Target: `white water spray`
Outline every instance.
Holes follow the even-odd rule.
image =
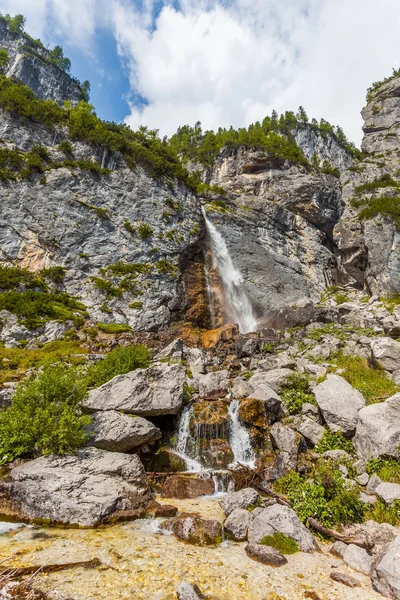
[[[191,406],[188,405],[184,407],[180,418],[177,441],[175,449],[176,453],[184,460],[188,471],[198,472],[202,472],[202,466],[199,461],[190,457],[187,453],[187,448],[190,435],[190,428]]]
[[[202,210],[210,240],[213,259],[213,265],[221,281],[223,287],[225,303],[225,310],[227,315],[233,322],[238,324],[241,333],[247,333],[257,330],[257,322],[254,316],[251,304],[247,296],[243,286],[243,278],[240,272],[234,266],[226,244],[221,234],[214,225],[207,217],[204,207]]]
[[[255,468],[256,459],[254,451],[252,447],[249,433],[247,429],[244,425],[239,416],[239,400],[233,400],[230,405],[228,411],[231,419],[230,430],[230,444],[234,457],[234,464],[240,464],[245,465],[253,469]]]

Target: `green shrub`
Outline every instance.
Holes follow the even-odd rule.
[[[98,387],[105,383],[117,375],[126,373],[138,368],[147,368],[151,357],[151,352],[145,345],[131,345],[129,346],[119,347],[107,354],[104,359],[88,368],[86,382],[89,387]]]
[[[87,438],[83,427],[89,424],[90,418],[81,414],[80,405],[85,395],[86,391],[83,381],[76,369],[72,367],[60,366],[51,366],[45,368],[40,374],[19,385],[12,399],[11,407],[0,414],[0,462],[4,463],[9,462],[20,456],[29,457],[51,453],[62,454],[84,445]]]
[[[61,284],[63,283],[65,274],[65,268],[64,268],[60,266],[52,266],[54,267],[45,268],[41,270],[40,274],[45,278],[51,279],[54,283]]]
[[[98,327],[102,332],[112,334],[122,333],[132,331],[132,329],[129,325],[125,324],[119,324],[113,323],[109,324],[103,323],[98,323]]]
[[[120,297],[122,294],[122,290],[118,287],[114,286],[111,282],[105,279],[94,276],[90,278],[93,283],[94,287],[102,293],[108,298],[110,299],[114,297]]]
[[[180,270],[176,266],[169,262],[165,259],[161,259],[157,264],[157,268],[159,273],[177,274],[178,270]]]
[[[30,282],[33,276],[30,272],[24,269],[17,267],[0,266],[0,289],[2,290],[11,289],[15,288],[21,284],[25,284]]]
[[[350,455],[354,453],[354,448],[352,443],[350,439],[345,438],[341,432],[333,432],[329,429],[325,429],[325,431],[321,440],[317,446],[315,447],[315,451],[321,454],[327,451],[332,450],[343,450],[350,454]]]
[[[355,188],[354,193],[359,196],[364,193],[370,193],[382,188],[391,187],[399,187],[399,184],[394,180],[393,180],[389,174],[384,174],[378,179],[372,182],[363,184]]]
[[[396,306],[400,305],[400,294],[395,294],[387,298],[380,298],[381,301],[385,306],[389,312],[393,313]]]
[[[368,520],[372,520],[378,523],[387,523],[395,527],[400,525],[400,500],[395,500],[392,506],[388,507],[381,499],[378,499],[372,506],[368,506],[366,511],[365,518]]]
[[[339,305],[345,303],[349,301],[349,299],[347,295],[343,293],[337,292],[334,296],[334,298],[337,304]]]
[[[379,458],[367,460],[366,470],[369,475],[376,473],[380,479],[386,482],[395,483],[400,484],[400,459],[393,457],[379,457]]]
[[[139,274],[150,273],[152,269],[152,265],[149,263],[124,263],[120,261],[116,263],[108,266],[104,269],[109,273],[116,276],[131,275],[135,276]]]
[[[136,302],[132,302],[129,304],[129,308],[137,310],[141,310],[143,307],[143,302],[139,301],[134,301]]]
[[[277,549],[281,554],[293,554],[299,551],[299,547],[297,543],[293,538],[289,537],[282,533],[277,532],[270,536],[265,536],[261,539],[260,543],[261,545],[270,546]]]
[[[149,224],[144,223],[140,223],[138,227],[138,231],[139,235],[142,239],[146,239],[152,236],[153,235],[153,231]]]
[[[68,156],[72,155],[73,151],[73,147],[71,143],[69,141],[65,140],[58,145],[57,149],[62,152]]]
[[[300,519],[306,524],[309,517],[313,517],[324,525],[329,527],[356,522],[363,522],[365,507],[360,500],[358,489],[351,486],[343,479],[340,472],[332,461],[326,461],[320,460],[309,479],[304,479],[297,473],[293,471],[275,483],[274,488],[277,492],[286,493],[289,501]]]
[[[279,394],[287,409],[291,415],[300,413],[304,403],[310,403],[315,404],[315,400],[310,391],[309,383],[309,379],[307,375],[298,373],[294,373],[289,375],[280,387]]]
[[[371,219],[379,215],[391,218],[396,228],[400,228],[400,196],[390,197],[385,196],[378,198],[374,198],[369,201],[368,205],[359,212],[359,217],[362,219]]]
[[[135,232],[135,229],[131,223],[127,220],[126,220],[123,225],[126,231],[127,231],[132,234],[136,233]]]
[[[379,368],[371,368],[365,359],[357,356],[349,356],[339,352],[338,354],[331,356],[329,360],[338,367],[344,371],[340,375],[356,389],[362,393],[368,404],[381,401],[393,395],[400,390],[399,386],[388,378],[384,370]]]

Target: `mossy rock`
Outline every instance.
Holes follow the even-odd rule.
[[[205,440],[201,440],[201,444],[200,453],[202,461],[205,467],[216,469],[226,468],[235,459],[231,448],[227,440],[221,439],[213,439],[209,440]]]
[[[276,532],[271,536],[264,536],[261,540],[259,544],[275,548],[277,550],[282,554],[293,554],[299,551],[300,549],[297,543],[293,538],[289,537],[284,534],[280,532]]]
[[[267,429],[269,425],[265,410],[265,405],[263,401],[256,399],[250,398],[246,398],[248,399],[241,400],[239,408],[239,417],[243,422],[261,429]]]
[[[190,431],[196,438],[213,439],[227,439],[229,436],[229,428],[230,420],[228,412],[228,404],[223,400],[218,400],[214,401],[202,401],[196,402],[193,406],[193,415],[190,421]]]
[[[148,464],[147,470],[161,473],[166,472],[183,472],[187,470],[187,467],[185,461],[171,449],[166,447],[161,447],[152,457]]]

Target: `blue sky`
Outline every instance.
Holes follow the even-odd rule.
[[[61,44],[72,62],[72,73],[82,80],[89,79],[92,85],[91,100],[100,116],[106,120],[124,121],[134,128],[143,125],[160,130],[161,134],[172,134],[179,125],[201,121],[204,128],[247,126],[275,109],[281,112],[304,106],[310,117],[323,118],[343,127],[349,138],[359,144],[362,136],[360,110],[364,106],[366,89],[372,82],[383,78],[400,66],[400,13],[397,0],[380,0],[378,9],[376,0],[67,0],[0,0],[0,12],[21,13],[27,17],[27,32],[51,45]]]

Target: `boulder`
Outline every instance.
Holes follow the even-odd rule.
[[[165,359],[170,359],[180,361],[183,357],[184,346],[182,338],[178,338],[173,340],[169,345],[164,348],[156,355],[155,360],[159,361]]]
[[[316,545],[313,537],[311,533],[303,524],[291,508],[279,504],[275,504],[263,509],[257,509],[251,513],[251,517],[249,525],[248,536],[249,543],[260,543],[265,536],[273,535],[278,532],[282,533],[296,541],[302,551],[309,552],[316,549]]]
[[[302,435],[308,445],[312,447],[317,445],[321,440],[324,434],[325,428],[317,422],[307,417],[300,417],[295,420],[296,431]]]
[[[273,423],[279,419],[282,415],[282,401],[278,398],[271,397],[267,400],[262,400],[250,397],[241,400],[239,406],[239,416],[242,421],[246,423],[262,429],[266,429]]]
[[[373,360],[379,365],[389,372],[397,371],[400,367],[400,342],[388,337],[381,337],[383,338],[378,338],[372,341],[371,346]]]
[[[254,489],[250,488],[245,488],[236,492],[228,493],[220,502],[220,506],[226,515],[230,515],[235,509],[247,509],[252,506],[256,505],[259,499],[259,495]]]
[[[375,488],[375,494],[384,501],[386,505],[391,506],[396,500],[400,500],[400,485],[395,483],[382,482]]]
[[[177,596],[178,600],[202,600],[205,599],[197,585],[192,585],[186,582],[182,582],[177,589]]]
[[[284,383],[289,375],[292,374],[292,370],[285,368],[279,368],[259,373],[255,373],[248,381],[249,383],[255,391],[260,390],[261,394],[264,388],[271,388],[274,392],[278,392],[280,387],[282,383]]]
[[[207,357],[205,353],[199,348],[188,348],[186,355],[186,361],[189,368],[194,376],[205,373],[205,368]]]
[[[388,598],[395,600],[400,600],[400,536],[397,536],[387,548],[381,554],[374,566],[371,576],[372,587],[379,593]]]
[[[254,543],[252,543],[247,545],[245,549],[247,556],[252,559],[265,565],[274,566],[282,566],[288,562],[286,558],[276,549],[272,547]]]
[[[165,498],[186,499],[193,499],[200,496],[211,495],[215,492],[215,482],[211,479],[202,479],[194,477],[184,476],[172,476],[166,480],[163,486],[161,495]]]
[[[326,423],[333,432],[341,431],[346,437],[350,437],[354,434],[358,420],[358,413],[365,405],[365,400],[361,393],[356,390],[339,375],[329,374],[325,380],[313,389],[313,394]]]
[[[222,528],[219,521],[211,519],[207,520],[196,516],[183,516],[172,519],[163,522],[160,527],[165,530],[172,531],[177,538],[188,543],[201,546],[215,545],[222,542]]]
[[[343,573],[336,571],[332,571],[330,574],[330,578],[334,581],[345,585],[352,588],[361,586],[361,583],[356,579],[345,573]]]
[[[373,559],[372,555],[366,550],[360,547],[353,544],[349,544],[345,549],[342,555],[344,562],[353,569],[361,572],[369,576],[371,570]]]
[[[252,393],[252,388],[248,382],[244,380],[240,377],[236,377],[231,384],[231,395],[232,399],[240,399],[248,397]]]
[[[373,473],[369,479],[369,480],[365,489],[365,493],[368,495],[373,494],[375,494],[376,489],[379,485],[381,483],[381,479],[379,477],[375,472],[374,475]]]
[[[368,547],[371,548],[374,556],[382,552],[395,538],[398,534],[398,530],[393,526],[387,523],[378,523],[372,520],[369,520],[361,525],[354,525],[346,530],[346,534],[353,536],[356,538],[365,540]]]
[[[216,399],[223,398],[227,395],[229,387],[229,372],[225,370],[212,372],[203,375],[198,375],[197,379],[199,388],[199,394],[202,399]]]
[[[353,442],[358,456],[363,459],[375,458],[385,455],[396,457],[400,456],[398,448],[400,443],[400,392],[383,402],[369,405],[359,411],[359,421],[357,425],[356,432]]]
[[[226,520],[224,524],[224,528],[225,532],[229,534],[234,540],[238,541],[242,541],[247,538],[247,534],[250,517],[250,512],[244,509],[238,508],[230,513]]]
[[[91,423],[86,429],[89,438],[88,445],[112,452],[128,452],[134,449],[147,444],[152,444],[162,437],[160,430],[147,420],[141,417],[134,417],[122,414],[116,411],[93,412]]]
[[[273,448],[280,451],[280,463],[277,475],[277,480],[291,470],[297,468],[297,460],[301,436],[292,429],[280,423],[275,423],[270,430],[270,436]]]
[[[305,402],[302,406],[302,407],[301,411],[303,416],[315,421],[318,423],[321,423],[321,420],[319,410],[317,406],[308,402]]]
[[[110,519],[117,513],[121,514],[125,511],[144,511],[151,498],[143,466],[136,455],[126,455],[119,453],[108,452],[95,448],[79,449],[74,455],[47,455],[13,468],[8,477],[0,481],[0,512],[7,515],[29,520],[38,519],[53,523],[73,524],[83,526],[95,526]]]
[[[123,375],[118,375],[100,387],[92,390],[84,404],[85,408],[91,412],[100,411],[117,410],[141,416],[154,416],[172,414],[177,414],[181,409],[184,403],[184,385],[186,378],[185,369],[182,365],[161,363],[145,369],[139,369]]]

